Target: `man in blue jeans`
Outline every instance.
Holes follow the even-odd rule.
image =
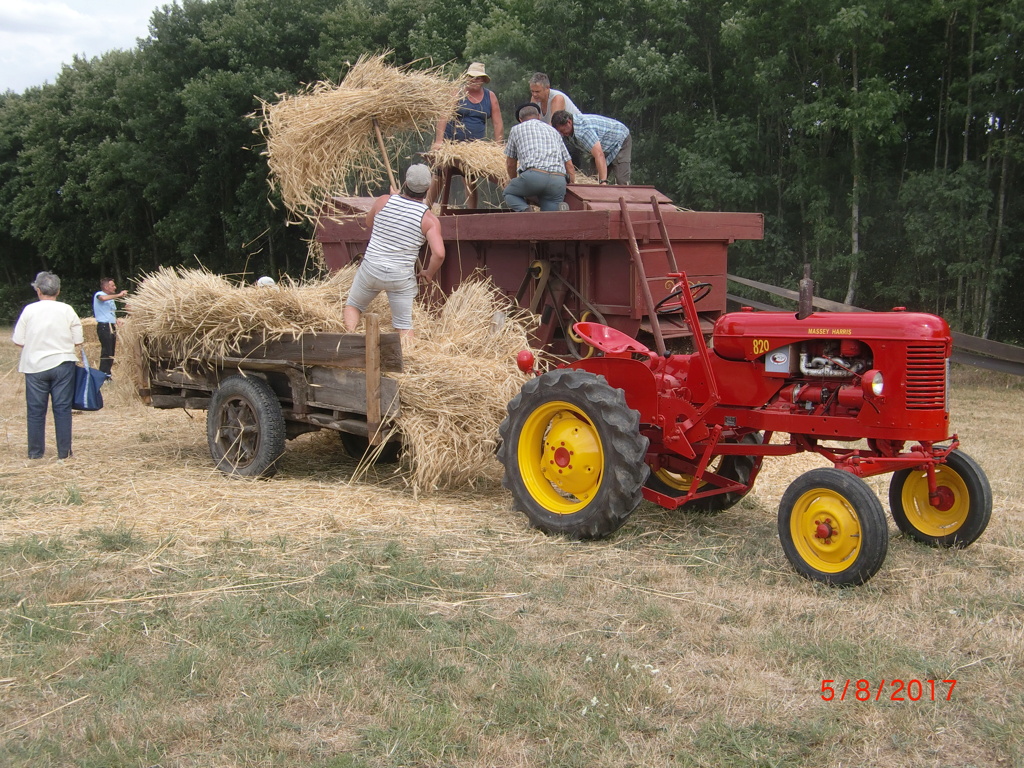
[[[561,136],[556,130],[541,120],[538,108],[532,104],[520,108],[519,113],[520,122],[511,130],[504,150],[510,181],[503,192],[506,203],[513,211],[528,211],[529,207],[526,197],[537,198],[541,211],[558,211],[564,199],[567,181],[571,184],[575,179],[575,170]]]
[[[12,341],[21,348],[19,371],[25,374],[27,414],[28,454],[29,459],[41,459],[44,454],[47,403],[51,403],[55,426],[58,459],[66,459],[72,455],[72,409],[77,355],[76,348],[84,342],[81,321],[71,306],[56,300],[60,290],[60,278],[49,272],[40,272],[32,284],[40,300],[25,307],[15,325]]]

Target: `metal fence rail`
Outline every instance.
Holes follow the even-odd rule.
[[[954,350],[951,358],[954,362],[1013,375],[1024,376],[1024,348],[1012,345],[972,336],[957,332],[952,333]],[[799,301],[799,292],[728,274],[727,277],[730,281],[796,302]],[[829,300],[815,296],[812,301],[814,307],[829,311],[844,312],[870,312],[870,310]],[[749,306],[760,311],[786,311],[783,308],[728,294],[727,301],[738,306]]]

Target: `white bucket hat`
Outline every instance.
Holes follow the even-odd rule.
[[[490,77],[486,74],[484,66],[481,62],[474,62],[469,65],[467,72],[467,76],[471,78],[478,77],[482,78],[485,82],[490,83]]]

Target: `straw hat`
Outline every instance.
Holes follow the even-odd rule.
[[[467,76],[471,78],[478,77],[482,78],[485,82],[490,83],[490,77],[486,74],[485,69],[483,64],[479,62],[472,62],[467,71]]]

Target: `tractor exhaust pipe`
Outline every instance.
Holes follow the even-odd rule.
[[[813,300],[814,282],[811,278],[810,273],[810,263],[804,263],[804,275],[799,284],[799,299],[797,319],[802,320],[806,318],[813,313]]]

